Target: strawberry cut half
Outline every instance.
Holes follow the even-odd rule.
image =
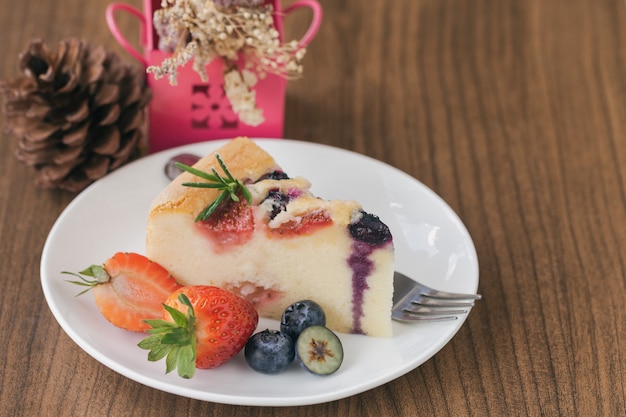
[[[142,320],[160,318],[162,314],[162,304],[172,292],[181,287],[165,268],[142,255],[135,253],[118,252],[101,265],[92,265],[78,274],[69,272],[62,272],[79,278],[79,280],[69,282],[88,287],[81,294],[92,289],[97,308],[104,318],[114,325],[123,329],[133,331],[144,331],[150,327]]]
[[[270,234],[272,236],[285,236],[285,237],[302,235],[307,234],[311,234],[323,227],[332,225],[333,221],[329,214],[324,211],[314,211],[316,212],[311,212],[304,215],[297,221],[291,220],[282,224],[275,228],[269,228]]]
[[[224,200],[211,216],[205,220],[201,220],[195,223],[219,246],[225,248],[244,244],[252,238],[254,231],[254,217],[252,209],[244,198],[239,198],[239,201],[229,200]]]

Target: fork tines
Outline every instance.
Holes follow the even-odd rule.
[[[426,297],[421,297],[411,301],[410,305],[406,306],[402,311],[406,320],[417,321],[431,321],[456,320],[459,315],[469,313],[469,308],[474,306],[474,302],[438,299]]]
[[[454,320],[460,315],[468,313],[475,301],[481,299],[481,294],[466,294],[447,292],[434,289],[411,279],[397,271],[394,273],[394,303],[392,311],[392,318],[398,321],[410,322],[419,321],[431,321]]]

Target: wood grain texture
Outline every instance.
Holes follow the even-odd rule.
[[[0,415],[5,416],[348,416],[626,416],[626,4],[620,0],[394,0],[320,0],[324,10],[323,26],[306,53],[304,79],[288,83],[285,136],[349,149],[380,159],[414,176],[442,196],[461,217],[474,239],[480,264],[480,291],[484,296],[455,338],[423,366],[383,386],[343,400],[303,407],[241,407],[192,400],[150,389],[113,372],[83,352],[58,326],[47,306],[40,287],[39,266],[43,244],[54,221],[75,195],[35,189],[31,170],[14,159],[15,139],[5,134],[0,139],[0,365]],[[103,21],[107,1],[49,0],[0,1],[0,79],[17,76],[17,56],[33,37],[42,37],[50,44],[75,35],[105,46],[132,60],[115,42]],[[286,20],[287,36],[299,36],[309,17],[303,10]],[[122,29],[131,39],[138,38],[136,21],[120,18]],[[141,7],[140,0],[128,0],[129,4]]]

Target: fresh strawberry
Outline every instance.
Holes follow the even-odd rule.
[[[315,212],[308,213],[302,216],[299,221],[288,221],[275,228],[268,229],[271,233],[285,236],[293,236],[312,233],[318,229],[325,226],[331,225],[333,221],[329,214],[323,211],[317,211]]]
[[[258,323],[258,315],[252,304],[240,297],[226,290],[211,286],[192,286],[180,288],[169,296],[163,306],[163,320],[145,320],[153,328],[146,331],[151,334],[138,344],[141,349],[149,350],[148,360],[157,361],[166,357],[166,374],[176,369],[180,377],[187,378],[193,377],[196,368],[207,369],[217,367],[228,361],[243,349]]]
[[[197,221],[197,225],[205,230],[218,245],[222,246],[239,245],[248,241],[252,236],[254,232],[254,216],[251,208],[244,198],[240,198],[236,201],[231,199],[223,201],[212,214],[208,219]]]
[[[136,331],[144,331],[150,327],[142,320],[160,318],[162,314],[162,304],[171,293],[181,287],[169,273],[166,269],[142,255],[135,253],[118,252],[102,265],[93,265],[79,273],[63,272],[78,277],[81,281],[69,281],[73,283],[88,287],[82,294],[92,289],[97,307],[103,316],[114,325],[127,330]]]

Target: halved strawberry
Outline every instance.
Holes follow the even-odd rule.
[[[329,214],[324,211],[314,211],[316,212],[311,212],[304,215],[297,221],[293,220],[284,223],[275,228],[270,228],[271,235],[294,236],[305,234],[310,234],[322,227],[331,225],[333,221]]]
[[[194,377],[195,368],[208,369],[217,367],[228,361],[241,351],[258,324],[258,314],[252,304],[240,297],[226,290],[212,286],[191,286],[180,288],[169,296],[164,304],[163,320],[145,320],[153,328],[146,331],[151,334],[137,345],[142,349],[149,350],[148,360],[157,361],[166,357],[166,374],[177,368],[179,376],[186,378]]]
[[[231,199],[223,201],[207,220],[199,220],[196,224],[204,230],[218,245],[222,246],[239,245],[248,241],[252,236],[254,232],[254,218],[252,210],[245,198],[239,198],[238,202]]]
[[[166,269],[142,255],[135,253],[118,252],[102,265],[93,265],[79,273],[63,272],[78,277],[81,281],[69,281],[73,283],[88,287],[82,294],[92,289],[96,304],[101,314],[114,325],[127,330],[136,331],[144,331],[150,327],[142,320],[160,318],[162,314],[162,304],[171,293],[181,287],[169,273]]]

